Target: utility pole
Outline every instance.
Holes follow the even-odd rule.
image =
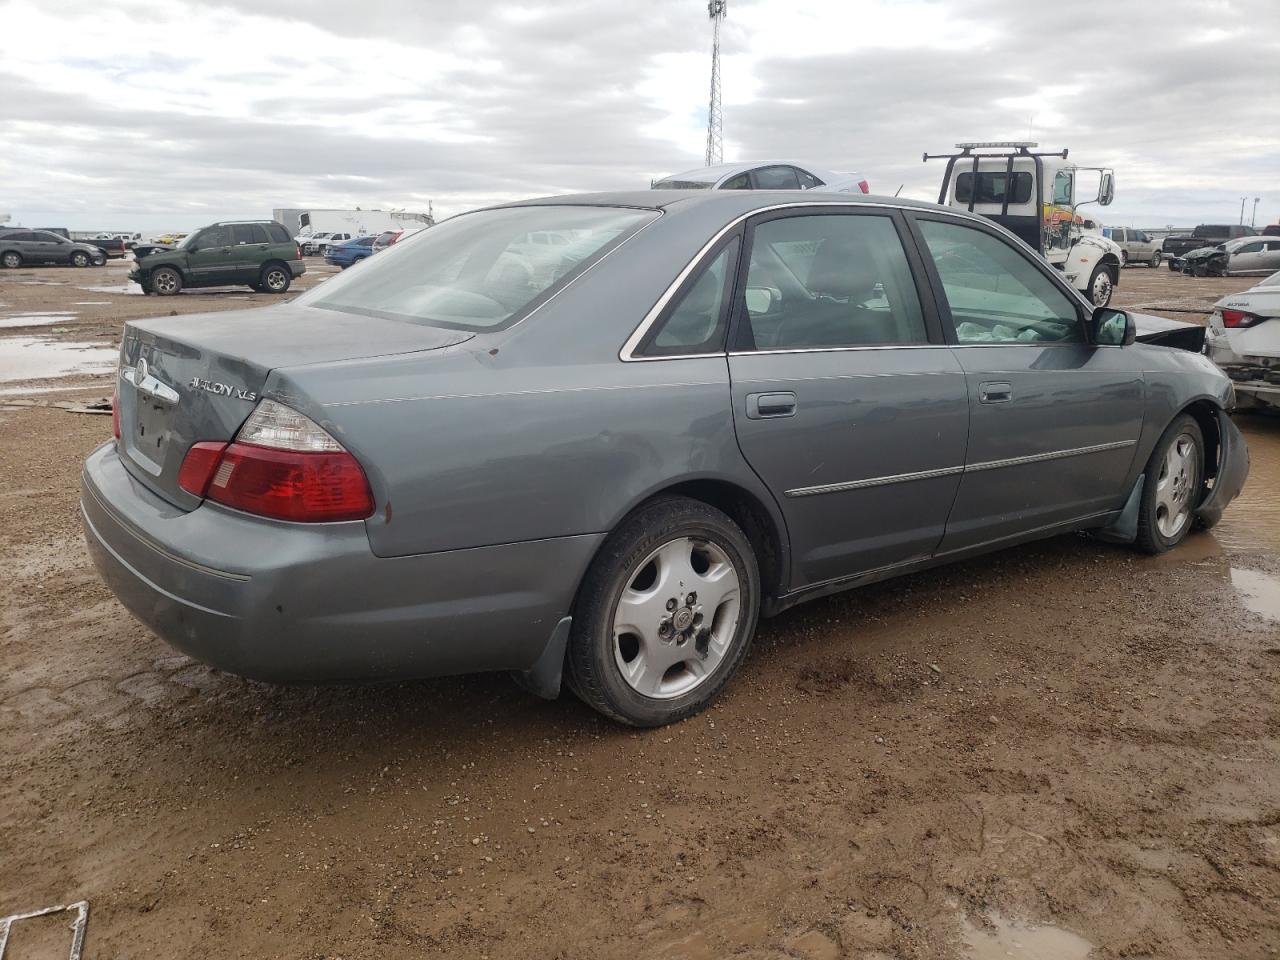
[[[1247,200],[1247,196],[1241,196],[1241,206],[1239,224],[1243,226],[1243,216],[1244,212],[1245,204]]]
[[[1251,227],[1256,227],[1256,212],[1257,206],[1260,201],[1260,197],[1254,197],[1253,206],[1251,216]]]
[[[709,166],[723,162],[723,119],[721,101],[720,58],[720,27],[727,10],[727,0],[708,0],[708,14],[713,23],[712,67],[711,72],[705,164]]]

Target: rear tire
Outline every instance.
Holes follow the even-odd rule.
[[[1135,547],[1152,555],[1166,552],[1182,542],[1195,524],[1194,510],[1199,506],[1203,491],[1204,441],[1201,429],[1192,416],[1182,414],[1173,421],[1158,441],[1146,467]]]
[[[18,269],[22,264],[22,259],[21,255],[12,251],[4,253],[0,260],[0,264],[7,269]]]
[[[292,278],[289,268],[281,263],[267,263],[262,269],[258,285],[266,292],[274,294],[282,294],[288,291]]]
[[[161,296],[172,296],[177,294],[182,290],[183,282],[181,275],[177,270],[171,267],[164,266],[156,269],[151,272],[147,286],[151,290]]]
[[[566,665],[568,685],[588,705],[621,723],[652,728],[677,721],[702,710],[717,696],[745,659],[757,624],[761,581],[753,548],[742,530],[723,512],[701,501],[672,496],[642,506],[609,536],[584,578],[575,607]]]

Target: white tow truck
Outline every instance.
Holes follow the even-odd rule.
[[[1086,218],[1077,211],[1086,204],[1109,205],[1114,198],[1114,172],[1110,168],[1078,166],[1068,161],[1068,149],[1053,153],[1035,152],[1035,142],[975,142],[955,144],[959,153],[924,155],[924,161],[946,159],[947,163],[938,203],[978,213],[1007,228],[1039,253],[1095,306],[1107,306],[1120,277],[1122,258],[1120,247],[1096,230],[1086,229]],[[1090,189],[1096,173],[1097,194]]]

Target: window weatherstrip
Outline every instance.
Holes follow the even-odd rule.
[[[704,258],[727,234],[749,218],[779,210],[806,208],[835,208],[853,213],[870,211],[895,210],[930,213],[935,212],[917,205],[897,204],[884,202],[870,203],[861,202],[845,203],[828,199],[824,201],[803,201],[775,204],[750,210],[737,217],[720,229],[702,246],[649,310],[619,351],[619,359],[625,362],[654,362],[687,359],[685,355],[659,356],[635,356],[634,352],[646,335],[649,329],[659,318],[686,280]],[[949,210],[939,219],[981,223],[987,222],[979,215],[965,215],[962,211]],[[721,351],[709,356],[726,356],[725,352]]]
[[[968,473],[999,469],[1127,448],[1136,445],[1137,440],[1125,440],[1025,456],[888,476],[807,487],[795,488],[785,491],[785,497],[796,498],[862,489]]]

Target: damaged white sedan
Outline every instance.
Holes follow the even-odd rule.
[[[1206,335],[1205,352],[1233,381],[1240,408],[1261,407],[1280,408],[1280,271],[1268,277],[1251,289],[1224,297],[1215,304]]]

